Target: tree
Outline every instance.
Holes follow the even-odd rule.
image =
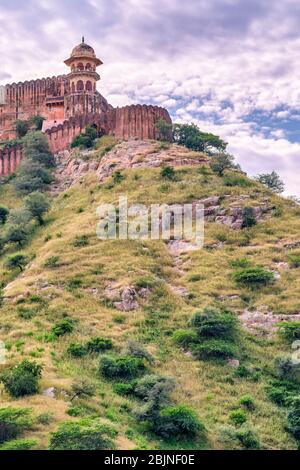
[[[16,225],[23,226],[27,224],[31,221],[32,217],[32,215],[29,211],[29,210],[24,207],[20,207],[15,209],[10,212],[8,222],[11,224]]]
[[[19,194],[27,194],[34,191],[38,191],[45,190],[50,183],[52,182],[53,178],[49,170],[41,164],[29,159],[30,160],[25,160],[21,163],[19,171],[19,175],[13,180],[13,184],[15,191]]]
[[[90,397],[94,396],[95,392],[95,387],[92,383],[85,381],[87,380],[82,380],[82,381],[74,383],[73,382],[72,389],[73,395],[71,399],[71,403],[75,398],[80,397]]]
[[[274,192],[277,193],[281,193],[283,192],[285,188],[285,184],[284,183],[278,174],[274,171],[273,170],[270,174],[266,173],[267,174],[261,174],[254,178],[256,179],[256,180],[266,186]]]
[[[32,215],[33,217],[37,219],[40,225],[43,225],[44,223],[43,215],[47,212],[48,212],[50,208],[50,204],[48,200],[45,195],[39,192],[35,192],[26,197],[25,201],[25,205],[28,210]]]
[[[33,127],[34,127],[34,129],[38,131],[42,130],[43,124],[43,123],[45,119],[44,117],[40,115],[38,115],[31,117],[29,120],[29,125]]]
[[[159,140],[165,141],[169,141],[172,140],[172,124],[167,122],[167,121],[162,118],[161,118],[156,122],[155,127],[159,134]]]
[[[173,127],[173,138],[175,143],[182,145],[190,149],[197,151],[205,152],[209,154],[213,154],[217,152],[224,152],[227,146],[227,143],[223,141],[220,137],[210,133],[201,132],[199,128],[194,124],[175,124]]]
[[[18,253],[13,255],[12,255],[7,259],[6,264],[7,267],[12,270],[16,268],[19,268],[21,272],[23,271],[28,262],[28,257],[20,253]]]
[[[0,206],[0,224],[5,224],[7,220],[9,212],[8,208],[4,206]]]
[[[72,141],[71,147],[79,147],[92,148],[98,135],[97,129],[96,129],[92,126],[87,126],[84,133],[80,134],[74,138],[73,143]]]
[[[35,362],[31,362],[27,360],[23,360],[20,364],[10,367],[4,370],[0,377],[0,380],[4,385],[5,390],[13,397],[16,398],[29,395],[32,395],[38,392],[39,386],[39,380],[42,375],[42,371],[43,367]]]
[[[22,138],[23,137],[27,134],[28,130],[28,125],[27,121],[19,120],[17,120],[15,124],[16,126],[16,133],[18,138]]]
[[[233,169],[237,167],[234,163],[234,158],[232,155],[225,153],[221,153],[221,154],[213,156],[210,162],[210,166],[214,173],[215,173],[219,176],[223,176],[224,173],[226,169]]]
[[[27,241],[28,237],[28,233],[26,229],[24,227],[16,225],[10,225],[7,230],[5,239],[6,243],[18,243],[20,247],[21,246]]]

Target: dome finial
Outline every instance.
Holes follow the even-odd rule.
[[[86,42],[85,41],[84,35],[82,38],[82,43]]]

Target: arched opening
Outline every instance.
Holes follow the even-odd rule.
[[[79,71],[83,71],[84,70],[84,66],[83,63],[78,63],[77,66],[77,70]]]
[[[84,90],[84,85],[82,80],[79,80],[77,83],[76,88],[78,92],[80,92]]]
[[[93,86],[91,81],[87,81],[86,84],[86,91],[91,92],[93,90]]]
[[[75,93],[75,85],[73,81],[72,86],[72,93]]]
[[[90,71],[92,70],[91,64],[89,63],[87,63],[85,67],[85,70]]]

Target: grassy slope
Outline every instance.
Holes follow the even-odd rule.
[[[299,268],[284,270],[274,286],[251,292],[239,289],[232,279],[233,269],[229,262],[238,258],[250,257],[253,262],[271,268],[276,268],[273,262],[286,261],[287,253],[283,246],[285,241],[296,240],[300,229],[299,207],[272,194],[255,183],[246,188],[224,187],[222,179],[213,175],[202,175],[197,167],[177,169],[178,181],[167,183],[161,179],[159,169],[127,170],[125,180],[111,189],[107,184],[99,186],[94,175],[89,174],[84,181],[56,198],[45,226],[37,229],[24,251],[34,258],[24,274],[13,280],[17,273],[7,273],[3,265],[7,252],[0,259],[0,277],[11,282],[8,292],[12,298],[0,308],[1,338],[9,346],[8,363],[14,363],[26,357],[33,357],[45,366],[41,389],[54,386],[60,390],[68,390],[76,377],[89,377],[98,387],[97,397],[85,401],[102,417],[113,422],[119,433],[117,444],[119,448],[160,448],[203,447],[203,443],[167,444],[155,439],[135,423],[129,412],[137,403],[114,394],[110,384],[97,376],[97,359],[71,359],[64,353],[68,344],[75,341],[85,341],[91,336],[110,337],[120,351],[128,339],[134,338],[144,343],[157,359],[153,370],[176,378],[177,385],[174,397],[175,401],[188,403],[196,409],[209,431],[206,448],[221,448],[225,445],[217,439],[220,425],[229,423],[228,414],[237,406],[241,395],[252,394],[257,407],[249,416],[249,422],[257,428],[264,448],[280,449],[295,448],[295,443],[283,429],[284,412],[267,400],[264,388],[274,356],[287,348],[276,339],[261,339],[244,332],[240,346],[243,363],[264,371],[258,382],[233,378],[233,368],[228,365],[193,360],[173,344],[170,335],[176,329],[183,328],[195,309],[214,304],[226,305],[234,310],[266,306],[276,313],[296,313],[300,308]],[[184,255],[187,261],[186,273],[179,279],[166,244],[162,241],[99,241],[95,234],[97,205],[102,202],[114,202],[124,193],[128,194],[130,202],[150,203],[165,202],[169,203],[184,202],[212,195],[249,194],[251,203],[261,202],[266,197],[284,212],[280,216],[271,218],[251,229],[251,243],[244,247],[245,231],[237,232],[217,224],[206,224],[206,244],[227,240],[220,248],[206,249]],[[144,276],[152,277],[161,281],[145,305],[135,312],[121,313],[93,296],[89,290],[96,287],[102,294],[107,282],[115,281],[122,285],[133,285]],[[47,448],[50,431],[56,430],[59,421],[72,419],[65,413],[69,405],[63,395],[53,399],[38,395],[13,402],[4,392],[1,396],[1,406],[12,405],[33,407],[35,415],[51,410],[54,418],[48,426],[39,425],[27,435],[38,440],[38,448]],[[52,343],[43,341],[43,333],[66,313],[78,320],[75,332]],[[36,312],[31,320],[20,319],[16,302],[20,295],[26,298],[22,305]],[[184,301],[171,291],[170,284],[185,286],[191,294],[189,301]],[[11,208],[17,204],[6,185],[0,189],[0,200]],[[60,256],[60,266],[54,269],[44,268],[45,260],[52,255]],[[89,245],[81,248],[73,246],[75,235],[89,236]],[[68,282],[75,277],[82,281],[82,288],[68,289]],[[218,297],[239,293],[239,299],[221,301]],[[29,294],[37,294],[43,299],[43,303],[32,302]],[[51,285],[48,289],[41,286],[46,282]],[[195,274],[201,279],[193,282]]]

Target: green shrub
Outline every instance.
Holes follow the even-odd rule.
[[[100,358],[99,371],[105,378],[112,379],[120,378],[129,379],[135,378],[141,374],[145,370],[145,366],[143,360],[135,357],[127,356],[123,356],[117,357],[105,355]]]
[[[113,348],[113,344],[111,340],[109,339],[104,338],[100,337],[95,337],[88,341],[86,346],[88,351],[91,353],[98,353],[109,350]]]
[[[16,438],[20,434],[25,430],[30,429],[33,422],[31,416],[31,409],[27,408],[18,408],[9,407],[5,408],[0,408],[0,443]]]
[[[7,207],[0,205],[0,224],[5,224],[7,220],[9,213],[9,211]]]
[[[201,312],[196,312],[193,317],[191,323],[192,327],[197,331],[197,333],[200,338],[225,338],[227,339],[232,338],[236,335],[237,329],[237,320],[234,314],[230,312],[221,312],[212,308],[206,308]]]
[[[18,440],[13,440],[8,442],[1,446],[0,445],[0,450],[3,451],[20,451],[29,450],[33,447],[37,445],[37,441],[33,439],[20,439]]]
[[[296,252],[288,254],[287,258],[288,258],[289,263],[292,268],[298,268],[300,265],[300,254],[299,252]]]
[[[44,264],[44,267],[47,268],[54,268],[59,267],[60,256],[52,256],[48,258],[47,258]]]
[[[117,433],[112,427],[102,423],[98,420],[87,419],[83,419],[78,421],[61,423],[57,431],[51,434],[50,443],[50,450],[100,450],[113,449],[115,446],[113,440]]]
[[[293,436],[298,442],[299,446],[300,444],[300,396],[296,397],[295,397],[293,401],[289,412],[287,418],[287,429]]]
[[[257,437],[257,432],[246,424],[244,424],[238,428],[238,429],[232,426],[222,426],[220,429],[220,440],[225,443],[229,445],[231,449],[234,448],[238,448],[242,447],[244,449],[254,450],[258,450],[261,448],[261,444],[258,435]]]
[[[114,186],[115,185],[120,184],[125,178],[125,177],[120,171],[116,171],[112,176]]]
[[[14,254],[9,256],[5,263],[6,267],[12,270],[16,269],[17,267],[20,271],[20,272],[24,271],[25,266],[27,265],[29,261],[28,257],[21,253],[16,253]]]
[[[230,262],[230,266],[236,268],[246,268],[251,266],[251,262],[246,258],[238,258],[240,259],[236,259]]]
[[[250,410],[254,410],[255,406],[253,398],[251,395],[245,395],[241,397],[239,403],[247,409]]]
[[[256,288],[270,284],[274,281],[274,274],[271,272],[264,269],[263,267],[258,266],[256,267],[250,267],[242,269],[234,273],[234,280],[238,283],[246,286],[252,288]]]
[[[148,350],[139,343],[136,341],[130,340],[127,346],[127,355],[132,356],[143,360],[144,359],[150,363],[154,362],[153,356],[150,354]]]
[[[176,177],[176,175],[175,171],[173,167],[165,166],[167,167],[162,167],[160,173],[162,178],[167,180],[174,181],[175,181]]]
[[[276,358],[275,357],[274,365],[275,369],[275,373],[279,379],[287,381],[296,381],[299,379],[300,373],[300,366],[299,364],[294,362],[291,357],[281,356]]]
[[[118,394],[123,396],[127,396],[133,394],[135,387],[135,383],[128,383],[120,382],[122,383],[117,383],[113,385],[113,388],[114,392]]]
[[[52,328],[52,334],[56,337],[64,336],[66,334],[71,333],[74,329],[74,320],[70,318],[67,317],[57,322]]]
[[[155,395],[155,401],[160,403],[160,405],[168,403],[170,394],[175,388],[175,383],[172,378],[153,374],[148,374],[150,375],[146,375],[142,378],[136,383],[134,391],[134,395],[141,399],[145,401],[153,400]]]
[[[84,247],[89,245],[89,239],[87,235],[79,235],[77,236],[76,236],[74,241],[73,244],[74,247]]]
[[[193,350],[195,357],[202,359],[216,359],[218,358],[223,359],[235,357],[237,354],[237,350],[235,345],[229,342],[223,340],[217,339],[205,340],[202,344],[197,345]]]
[[[236,425],[239,426],[243,424],[247,421],[247,415],[243,409],[238,409],[232,411],[229,416],[230,420]]]
[[[251,185],[250,181],[248,180],[244,177],[238,174],[226,174],[223,179],[225,187],[226,186],[232,187],[236,186],[243,187],[247,187]]]
[[[78,343],[72,343],[68,346],[67,350],[67,354],[75,358],[85,357],[83,356],[87,355],[88,351],[86,346]]]
[[[163,438],[168,439],[173,437],[180,438],[195,438],[197,435],[205,433],[205,427],[199,419],[196,413],[189,406],[180,404],[180,405],[166,407],[161,411],[159,419],[157,423],[153,423],[154,427],[155,433],[162,436]]]
[[[291,342],[300,339],[300,321],[291,322],[293,321],[289,322],[283,322],[279,324],[279,328],[278,331],[280,335],[281,336],[286,340]]]
[[[92,148],[94,145],[95,141],[98,136],[98,132],[95,128],[91,126],[87,126],[84,133],[80,134],[74,138],[71,144],[71,148],[77,147]]]
[[[273,402],[279,406],[289,406],[293,398],[299,391],[299,385],[294,382],[290,381],[278,380],[273,380],[266,388],[266,392],[269,399]]]
[[[181,329],[174,332],[172,338],[176,344],[177,344],[183,347],[183,348],[187,348],[192,345],[196,344],[198,341],[198,336],[196,332],[192,330],[185,330]]]
[[[254,213],[254,209],[251,207],[244,207],[242,214],[242,228],[249,228],[256,225],[257,223],[256,218]]]
[[[37,393],[39,388],[38,381],[42,374],[42,366],[33,362],[27,360],[23,360],[20,364],[8,368],[4,370],[0,377],[0,380],[4,385],[5,390],[12,396],[16,398]]]

